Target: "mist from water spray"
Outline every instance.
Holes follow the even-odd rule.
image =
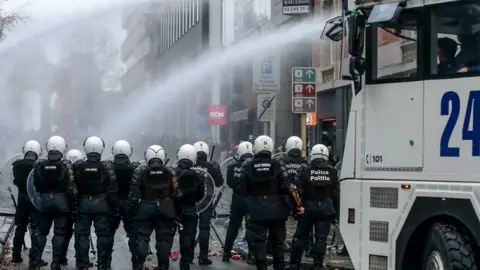
[[[52,10],[49,16],[44,15],[40,17],[31,16],[21,23],[0,42],[0,86],[2,90],[2,99],[0,103],[0,126],[5,131],[0,134],[0,146],[6,156],[11,155],[19,151],[26,140],[35,139],[42,143],[55,132],[49,129],[39,129],[38,117],[41,118],[41,126],[62,126],[66,123],[73,121],[68,111],[60,112],[44,108],[49,107],[52,93],[52,86],[60,73],[65,73],[66,77],[74,72],[78,75],[89,78],[88,71],[70,70],[65,67],[60,59],[53,63],[49,52],[53,51],[59,59],[60,52],[66,51],[68,55],[68,48],[58,48],[77,31],[87,31],[96,30],[98,26],[105,24],[108,19],[117,17],[123,9],[134,10],[145,4],[168,4],[177,0],[164,0],[156,1],[140,0],[136,1],[120,0],[99,0],[95,4],[73,7],[69,5],[64,5]],[[85,93],[79,91],[74,94],[80,107],[87,109],[93,106],[104,106],[103,110],[107,112],[111,110],[103,101],[95,98],[84,98]],[[29,92],[36,92],[41,98],[40,105],[32,103],[39,102],[37,98],[31,100]],[[86,133],[82,130],[68,130],[70,134],[78,134],[82,136]],[[60,90],[59,95],[69,95],[69,91]],[[58,130],[60,134],[70,140],[63,130]],[[100,124],[98,119],[91,119],[92,124]],[[82,118],[83,111],[77,111],[76,116]],[[120,29],[120,20],[112,26]],[[81,145],[75,145],[69,141],[71,147],[78,147]],[[11,104],[21,103],[20,108]],[[27,126],[29,121],[32,127]],[[82,139],[77,138],[80,144]]]
[[[154,117],[161,117],[168,115],[162,106],[173,102],[177,102],[180,97],[185,98],[191,90],[196,91],[196,86],[212,76],[219,76],[218,71],[222,71],[229,67],[249,61],[264,55],[271,54],[273,50],[280,50],[286,46],[309,39],[318,38],[325,24],[326,19],[320,18],[318,19],[310,19],[289,27],[283,27],[263,36],[252,38],[248,38],[235,44],[220,50],[202,54],[193,61],[180,66],[171,68],[167,73],[167,75],[151,85],[149,91],[131,101],[130,105],[123,110],[118,114],[113,114],[112,119],[108,119],[99,133],[104,137],[106,141],[113,141],[118,139],[119,134],[124,134],[126,130],[133,130],[144,121]]]

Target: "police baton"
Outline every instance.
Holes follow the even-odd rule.
[[[213,155],[215,151],[215,145],[213,145],[212,148],[212,150],[210,154],[210,161],[214,160],[213,159]]]

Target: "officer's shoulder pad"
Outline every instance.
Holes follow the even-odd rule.
[[[84,160],[80,159],[78,160],[76,160],[73,164],[76,166],[81,164],[84,163]]]
[[[114,168],[113,167],[113,162],[109,160],[104,160],[106,161],[102,161],[102,164],[108,169]]]
[[[40,158],[36,160],[35,164],[40,164],[45,162],[47,160],[44,158]]]
[[[14,166],[18,164],[18,162],[19,164],[22,159],[18,159],[14,161],[13,160],[12,166]]]
[[[247,167],[253,160],[253,158],[248,158],[242,163],[242,167]]]
[[[139,174],[143,172],[147,167],[146,165],[139,165],[134,171],[135,174]]]

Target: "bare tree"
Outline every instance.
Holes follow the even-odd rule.
[[[8,31],[12,29],[17,23],[26,18],[25,16],[19,13],[19,11],[7,12],[3,7],[3,5],[9,0],[0,0],[0,38],[1,40],[4,36],[6,31]]]
[[[105,107],[109,105],[105,97],[107,91],[117,91],[120,86],[120,80],[122,73],[119,56],[119,52],[115,38],[110,29],[102,27],[98,25],[89,25],[76,29],[65,37],[60,45],[61,54],[60,69],[58,74],[59,82],[56,87],[59,98],[60,107],[82,113],[72,117],[72,121],[63,125],[73,125],[68,128],[74,130],[93,128],[99,125],[105,113]],[[85,110],[88,106],[89,110]]]

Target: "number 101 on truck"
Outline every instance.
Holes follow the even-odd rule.
[[[349,6],[354,9],[328,21],[321,35],[335,42],[347,42],[349,55],[349,75],[343,78],[351,81],[354,94],[349,115],[347,134],[341,173],[341,196],[340,229],[355,269],[390,269],[401,270],[424,269],[478,269],[480,265],[480,43],[480,1],[428,0],[389,1],[350,0]]]

